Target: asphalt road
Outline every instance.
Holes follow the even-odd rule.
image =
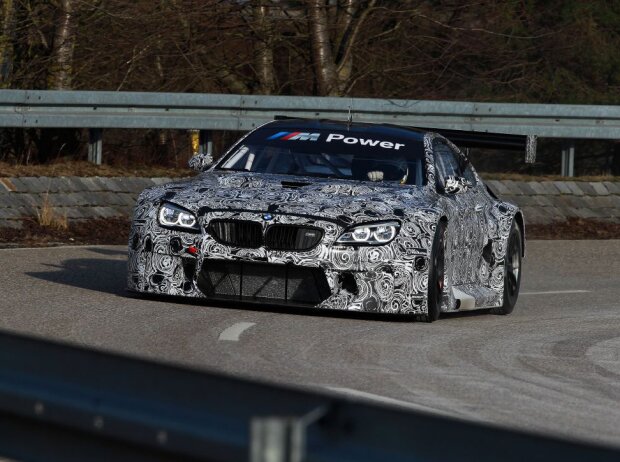
[[[238,375],[323,389],[328,388],[335,392],[516,428],[620,446],[620,241],[528,241],[520,299],[514,313],[508,317],[479,313],[452,315],[430,324],[356,315],[246,307],[218,307],[173,301],[129,298],[125,292],[125,249],[121,247],[89,247],[0,250],[0,328]]]

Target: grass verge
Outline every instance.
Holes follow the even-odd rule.
[[[14,165],[4,162],[0,162],[0,177],[40,177],[44,176],[48,177],[71,176],[87,177],[91,176],[110,177],[185,177],[194,175],[196,173],[188,168],[178,168],[180,169],[152,166],[143,166],[123,167],[107,165],[102,165],[98,166],[85,161],[67,161],[43,165]]]
[[[502,180],[525,181],[565,181],[588,182],[601,182],[605,181],[614,182],[620,182],[620,177],[607,175],[605,176],[588,176],[566,177],[559,175],[528,175],[513,173],[485,173],[483,172],[479,174],[483,180],[497,180],[504,181]]]
[[[613,223],[577,218],[571,218],[565,221],[546,225],[532,224],[526,224],[526,239],[544,239],[548,240],[555,239],[588,239],[592,240],[605,239],[620,239],[620,223]]]
[[[127,244],[130,227],[130,218],[111,218],[107,219],[73,220],[69,221],[66,229],[41,225],[36,219],[23,220],[22,229],[6,228],[0,228],[0,248],[15,247],[40,247],[64,245],[84,245],[91,244],[98,245]]]

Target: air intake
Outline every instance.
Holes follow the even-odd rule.
[[[206,259],[197,280],[198,287],[209,299],[230,300],[238,300],[250,302],[283,303],[307,306],[315,306],[328,298],[331,294],[328,282],[324,273],[320,268],[314,268],[264,263],[226,260]]]
[[[216,220],[211,221],[209,225],[209,232],[217,241],[230,246],[249,248],[257,248],[263,245],[262,227],[260,223],[246,220]]]
[[[275,224],[268,227],[265,233],[265,246],[274,250],[288,250],[305,251],[310,250],[320,243],[323,236],[323,231],[319,228],[294,225]]]

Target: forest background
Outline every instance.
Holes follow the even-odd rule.
[[[0,89],[100,90],[332,96],[533,103],[620,104],[620,2],[611,0],[502,0],[470,1],[440,0],[290,0],[1,0],[0,23]],[[187,132],[163,130],[106,130],[104,137],[104,161],[115,166],[153,165],[182,167],[191,153]],[[47,164],[85,159],[87,130],[0,129],[0,161],[13,165]],[[620,143],[581,141],[577,143],[576,169],[578,174],[620,175]],[[539,161],[534,167],[524,165],[521,156],[478,155],[484,170],[548,173],[559,172],[561,139],[541,142]],[[215,151],[220,151],[240,133],[217,133]]]

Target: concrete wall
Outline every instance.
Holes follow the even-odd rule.
[[[620,222],[620,182],[539,181],[532,181],[526,182],[507,180],[500,181],[490,180],[486,184],[501,198],[517,204],[523,209],[527,223],[546,224],[573,217],[603,221]]]
[[[22,218],[37,218],[37,212],[47,198],[49,204],[60,217],[66,215],[69,220],[130,216],[138,194],[147,187],[172,181],[170,178],[130,178],[120,177],[114,178],[92,177],[20,177],[18,178],[0,178],[0,227],[20,227]]]
[[[19,227],[23,218],[35,218],[47,195],[49,203],[60,216],[66,215],[71,220],[130,216],[137,196],[144,188],[173,180],[169,178],[141,178],[63,177],[22,177],[18,178],[0,178],[0,227]],[[486,183],[501,197],[519,205],[523,208],[527,223],[545,224],[565,220],[570,217],[576,217],[606,221],[620,222],[620,182],[535,181],[521,182],[508,180],[502,181],[491,180]]]

